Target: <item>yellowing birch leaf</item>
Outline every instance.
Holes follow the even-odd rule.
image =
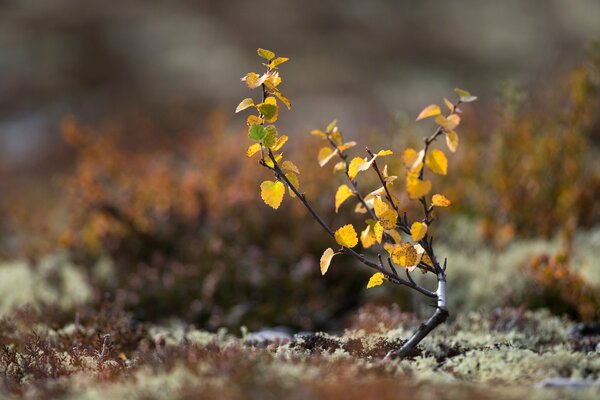
[[[293,162],[289,161],[285,161],[281,164],[281,168],[285,170],[291,171],[297,174],[300,174],[300,172],[298,168]]]
[[[330,122],[326,128],[326,132],[329,133],[331,133],[336,126],[337,124],[337,120],[332,120],[334,121]]]
[[[328,147],[324,147],[322,148],[321,148],[318,154],[318,162],[321,167],[322,167],[328,163],[337,153],[337,148],[336,150],[332,150],[332,149]]]
[[[299,189],[300,184],[298,176],[294,173],[290,172],[285,174],[286,177],[291,184],[292,185],[297,189]],[[290,186],[289,191],[289,195],[293,198],[297,197],[296,196]]]
[[[442,150],[437,149],[433,149],[426,159],[426,165],[435,173],[442,175],[447,175],[447,169],[448,163],[447,159],[445,155]]]
[[[396,264],[400,266],[407,267],[413,266],[417,260],[417,253],[414,247],[409,243],[403,243],[399,244],[393,245],[393,250],[391,254],[392,261]]]
[[[358,202],[355,207],[354,212],[360,214],[366,214],[368,211],[363,205],[361,202]]]
[[[420,170],[425,153],[424,150],[417,151],[411,148],[407,148],[404,152],[402,157],[404,163],[406,167],[409,171]]]
[[[342,145],[343,145],[343,138],[342,133],[336,128],[338,127],[334,127],[333,131],[330,134],[331,138],[338,147]]]
[[[352,224],[348,224],[343,226],[336,231],[334,235],[336,242],[340,245],[344,247],[351,248],[355,247],[358,243],[358,239],[357,234]]]
[[[259,117],[255,115],[249,115],[247,119],[247,124],[249,127],[255,124],[261,124],[265,121]]]
[[[274,59],[269,63],[269,68],[272,69],[276,67],[281,64],[285,63],[285,62],[289,61],[289,58],[283,57],[278,57]]]
[[[420,241],[426,235],[428,227],[427,224],[420,222],[414,222],[412,225],[410,230],[411,234],[411,238],[416,242]]]
[[[262,115],[266,122],[271,123],[275,122],[278,117],[278,107],[276,101],[274,97],[269,97],[262,103],[257,105],[257,108]]]
[[[447,99],[448,98],[445,98],[443,99],[446,106],[449,110],[451,112],[455,111],[454,110],[454,104]]]
[[[381,150],[374,155],[381,157],[391,155],[393,154],[393,151],[389,150]]]
[[[367,227],[361,232],[360,239],[362,245],[364,249],[367,249],[371,247],[376,241],[375,236],[373,232],[374,225],[374,221],[370,219],[369,219],[365,222],[367,222]]]
[[[339,161],[339,162],[335,164],[333,170],[334,172],[345,171],[346,167],[346,163],[343,161]]]
[[[354,157],[351,161],[348,167],[348,173],[350,180],[354,180],[357,175],[359,171],[359,167],[365,162],[363,158],[359,157]]]
[[[374,197],[374,211],[381,224],[383,228],[388,229],[393,229],[395,226],[397,221],[398,215],[395,210],[382,200],[378,197]]]
[[[442,115],[438,115],[435,120],[435,121],[438,125],[442,126],[445,131],[450,131],[455,129],[460,123],[460,116],[457,114],[451,114],[451,115],[447,117],[447,118]]]
[[[418,174],[411,174],[413,173],[407,175],[407,191],[409,195],[409,198],[414,200],[426,195],[431,189],[431,182],[428,180],[422,180],[418,178]]]
[[[375,224],[373,229],[374,233],[377,243],[381,244],[383,237],[384,229],[379,220]]]
[[[398,244],[402,242],[402,239],[400,234],[394,229],[390,229],[392,230],[386,230],[386,233],[391,236],[394,240],[394,242]]]
[[[439,115],[441,114],[441,110],[439,106],[435,104],[431,104],[423,109],[419,114],[416,120],[417,121],[430,117],[434,116]]]
[[[274,164],[270,157],[265,157],[265,161],[264,159],[266,165],[272,168],[274,167]],[[279,163],[283,156],[281,155],[283,154],[274,154],[275,161],[278,163]]]
[[[416,260],[414,264],[406,267],[409,272],[411,272],[418,267],[419,264],[423,258],[424,253],[425,251],[423,247],[419,244],[416,244],[413,246],[416,252],[417,256]]]
[[[282,94],[279,90],[275,88],[271,88],[270,90],[281,102],[285,104],[289,111],[290,108],[291,110],[291,103],[289,99]]]
[[[242,100],[236,108],[235,113],[237,113],[246,109],[250,107],[254,106],[254,102],[252,98],[247,98],[243,100]]]
[[[357,143],[354,141],[350,141],[352,142],[343,143],[342,145],[338,146],[339,150],[342,151],[346,150],[355,146],[356,146]]]
[[[350,197],[355,195],[347,185],[343,184],[338,187],[338,188],[335,195],[335,212],[337,213],[342,203]]]
[[[263,84],[267,77],[267,75],[265,74],[261,76],[253,72],[251,72],[242,77],[241,80],[246,82],[248,88],[253,89],[257,88]]]
[[[434,194],[432,198],[432,203],[434,206],[441,207],[447,207],[451,205],[451,201],[443,195],[441,194]]]
[[[457,149],[459,144],[459,138],[456,132],[452,130],[446,133],[446,142],[448,149],[452,152],[456,152]]]
[[[256,143],[252,145],[246,150],[246,154],[248,158],[252,157],[255,154],[261,150],[261,145],[260,143]]]
[[[282,80],[278,72],[273,71],[267,74],[267,78],[264,82],[266,87],[270,90],[275,90],[278,85],[282,82]]]
[[[383,273],[379,272],[378,272],[374,274],[370,277],[370,278],[367,285],[367,289],[368,289],[381,285],[383,282],[385,277]]]
[[[275,57],[275,53],[269,50],[263,49],[264,48],[261,48],[257,49],[257,54],[261,57],[266,59],[269,60],[273,59]]]
[[[287,135],[283,135],[279,137],[278,137],[275,142],[273,146],[270,148],[274,151],[277,151],[281,149],[288,140],[288,136]]]
[[[322,275],[325,275],[328,270],[329,267],[332,259],[335,255],[336,254],[333,250],[332,248],[327,248],[322,255],[320,259],[320,270]]]
[[[285,187],[283,183],[278,181],[265,181],[260,184],[261,192],[261,197],[264,202],[271,207],[275,209],[278,209],[283,199],[285,191]]]
[[[325,133],[320,130],[316,129],[315,129],[310,132],[311,135],[318,136],[326,140],[327,136]]]

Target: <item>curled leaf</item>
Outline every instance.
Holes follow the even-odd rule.
[[[261,144],[259,143],[255,143],[249,147],[248,148],[246,151],[246,155],[250,158],[251,157],[259,151],[261,150]]]
[[[266,73],[260,77],[257,73],[251,72],[242,77],[241,80],[246,82],[248,88],[253,89],[254,89],[262,85],[265,81],[267,77]]]
[[[359,171],[359,167],[366,161],[362,158],[360,157],[356,157],[351,160],[351,161],[348,167],[348,173],[350,180],[354,180],[357,175]]]
[[[452,130],[446,133],[446,142],[448,149],[452,152],[456,152],[459,142],[459,138],[456,132]]]
[[[242,100],[236,108],[235,113],[237,113],[246,109],[253,106],[254,104],[254,102],[252,98],[247,98],[243,100]]]
[[[434,116],[439,115],[441,114],[441,110],[439,106],[435,104],[431,104],[423,109],[419,114],[415,121],[417,121],[430,117]]]
[[[322,275],[325,275],[328,270],[329,267],[332,259],[336,254],[333,250],[332,248],[327,248],[322,255],[320,259],[320,270]]]
[[[322,148],[321,148],[318,154],[318,162],[321,167],[322,167],[328,163],[337,153],[337,148],[336,150],[332,150],[332,149],[328,147],[324,147]]]
[[[269,63],[269,68],[272,69],[276,67],[281,64],[285,63],[285,62],[289,61],[289,58],[283,57],[278,57],[274,59]]]

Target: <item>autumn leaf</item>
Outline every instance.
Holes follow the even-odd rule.
[[[438,125],[442,126],[445,131],[450,131],[455,129],[460,123],[460,116],[457,114],[451,114],[451,115],[447,117],[447,118],[442,115],[438,115],[435,119],[435,121]]]
[[[407,175],[407,191],[409,195],[409,198],[414,200],[426,195],[431,189],[431,182],[428,180],[423,180],[419,179],[418,174],[411,173]]]
[[[298,168],[293,162],[289,161],[285,161],[281,164],[281,168],[285,170],[291,171],[297,174],[300,174],[300,172]]]
[[[326,132],[329,133],[331,133],[336,126],[337,124],[337,120],[332,120],[334,121],[330,122],[326,128]]]
[[[271,123],[275,122],[278,117],[278,108],[275,97],[270,96],[266,98],[264,102],[258,105],[257,104],[257,108],[264,118],[266,122]]]
[[[249,147],[248,148],[246,151],[246,155],[250,158],[251,157],[259,151],[261,150],[261,144],[259,143],[255,143]]]
[[[443,99],[446,106],[449,110],[451,112],[455,111],[454,110],[454,104],[446,98]]]
[[[354,141],[350,141],[352,142],[343,143],[343,144],[338,146],[338,149],[341,151],[343,151],[353,147],[356,146],[357,143]]]
[[[375,196],[374,203],[374,211],[381,224],[383,228],[388,229],[393,229],[396,224],[398,216],[397,212],[380,198]]]
[[[420,166],[423,160],[425,152],[422,150],[418,152],[412,148],[407,148],[403,153],[402,158],[405,165],[408,170],[411,171],[416,170],[414,169],[420,170]]]
[[[273,59],[275,57],[275,53],[269,50],[268,50],[260,48],[258,49],[257,50],[257,54],[261,57],[266,59],[269,60]]]
[[[351,248],[355,247],[358,243],[358,239],[357,234],[352,224],[347,224],[338,229],[335,233],[334,236],[337,243],[344,247]]]
[[[360,157],[356,157],[351,160],[351,161],[348,167],[348,174],[350,179],[353,180],[355,179],[359,171],[359,167],[366,161],[362,158]]]
[[[434,194],[432,198],[432,205],[439,207],[447,207],[451,205],[451,201],[443,195],[441,194]]]
[[[477,96],[473,96],[470,92],[457,88],[454,89],[454,90],[456,94],[460,97],[461,102],[466,103],[471,102],[477,100]]]
[[[247,124],[249,127],[253,125],[254,124],[261,124],[265,121],[259,117],[255,115],[249,115],[247,119]]]
[[[269,68],[272,69],[276,67],[281,64],[285,63],[285,62],[289,61],[289,58],[283,57],[278,57],[274,59],[269,63]]]
[[[329,267],[332,259],[336,254],[333,250],[332,248],[327,248],[322,255],[320,259],[320,270],[322,275],[325,275],[328,270]]]
[[[350,197],[354,195],[354,194],[350,188],[347,185],[343,184],[338,187],[338,188],[335,195],[335,212],[337,213],[342,203]]]
[[[374,274],[373,274],[370,278],[367,285],[367,289],[375,287],[381,285],[383,282],[385,277],[383,273],[379,272],[378,272]]]
[[[332,150],[332,149],[328,147],[324,147],[322,148],[321,148],[318,154],[318,162],[321,167],[322,167],[328,163],[337,153],[337,148],[336,150]]]
[[[447,169],[448,163],[447,159],[445,155],[442,150],[437,149],[433,149],[426,159],[426,165],[435,173],[442,175],[447,175]]]
[[[439,106],[435,104],[431,104],[423,109],[419,114],[416,120],[417,121],[430,117],[434,116],[439,115],[441,114],[441,110]]]
[[[371,247],[376,241],[375,236],[373,231],[375,221],[369,219],[365,222],[367,222],[367,227],[361,232],[360,239],[362,245],[364,249],[367,249]]]
[[[454,131],[448,131],[446,134],[446,142],[448,149],[452,152],[456,152],[459,142],[459,138],[456,132]]]
[[[260,76],[253,72],[251,72],[242,77],[241,80],[246,82],[248,88],[253,89],[257,88],[263,84],[267,77],[267,75]]]
[[[410,230],[411,234],[411,238],[416,242],[420,241],[426,235],[428,227],[427,224],[420,222],[414,222],[412,225]]]
[[[250,107],[254,106],[254,102],[252,98],[247,98],[243,100],[242,100],[236,108],[235,113],[237,113],[246,109]]]
[[[321,130],[315,129],[311,131],[310,134],[314,136],[318,136],[324,139],[328,138],[327,137],[327,135],[323,132]]]
[[[271,88],[270,90],[281,102],[285,104],[288,110],[291,109],[291,103],[289,99],[282,94],[279,90],[275,88]]]
[[[373,229],[376,241],[380,244],[382,241],[383,237],[384,229],[380,222],[381,221],[377,221],[374,226]]]
[[[387,244],[384,246],[385,250],[389,253],[394,263],[400,266],[407,267],[413,266],[417,260],[418,257],[417,252],[413,246],[409,243],[404,243],[398,244]]]
[[[290,172],[285,174],[286,177],[290,183],[292,185],[297,189],[299,189],[300,184],[298,176],[294,173]],[[293,198],[297,197],[296,196],[293,190],[289,186],[289,195]]]
[[[261,192],[261,197],[264,202],[271,207],[275,209],[278,209],[283,199],[285,191],[285,187],[283,183],[279,181],[265,181],[260,184]]]
[[[275,142],[271,148],[273,151],[277,151],[281,149],[288,140],[288,136],[287,135],[283,135],[279,137],[278,137]]]

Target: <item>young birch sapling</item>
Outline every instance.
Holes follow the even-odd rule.
[[[437,302],[435,311],[400,348],[389,352],[386,358],[406,357],[414,353],[418,344],[434,329],[449,317],[446,296],[446,259],[440,264],[434,250],[430,227],[435,220],[433,207],[448,207],[452,202],[442,194],[432,194],[432,182],[426,179],[426,173],[447,174],[448,162],[444,151],[433,147],[437,139],[443,137],[449,150],[455,153],[459,140],[456,129],[461,122],[459,104],[475,101],[476,97],[461,89],[454,89],[459,98],[454,102],[443,99],[447,113],[443,113],[441,107],[435,104],[425,107],[417,117],[417,121],[432,117],[437,125],[432,135],[425,138],[422,149],[407,148],[401,156],[406,169],[405,186],[409,198],[422,204],[422,215],[414,220],[400,210],[392,189],[397,176],[389,175],[387,165],[381,166],[382,159],[395,155],[391,150],[372,151],[366,147],[366,157],[350,157],[348,150],[357,145],[353,140],[346,143],[334,120],[324,131],[314,129],[311,134],[322,139],[324,143],[318,154],[318,162],[321,168],[335,158],[339,159],[334,168],[334,172],[343,174],[347,183],[338,186],[335,195],[335,212],[350,199],[356,200],[355,212],[367,216],[359,236],[352,223],[335,229],[327,224],[300,190],[300,170],[292,161],[283,159],[282,149],[289,137],[279,134],[275,124],[278,118],[281,102],[290,110],[291,104],[278,88],[282,82],[278,67],[289,60],[265,49],[258,49],[258,55],[265,60],[266,71],[262,74],[251,72],[240,79],[251,89],[261,88],[261,102],[256,104],[252,98],[242,99],[235,113],[251,108],[257,113],[247,117],[248,137],[254,142],[246,151],[247,157],[260,156],[259,164],[274,173],[274,180],[266,180],[260,184],[261,199],[269,206],[277,210],[283,200],[287,187],[290,197],[298,199],[322,228],[339,245],[337,249],[327,248],[320,258],[320,268],[323,275],[327,272],[334,256],[341,254],[350,255],[367,267],[376,270],[367,283],[367,288],[375,287],[386,281],[407,287]],[[357,179],[359,175],[372,170],[382,186],[367,194],[363,194],[358,190]],[[415,282],[411,274],[417,267],[421,272],[436,275],[437,287],[435,292]],[[376,257],[369,257],[363,252],[370,248],[377,248]],[[357,248],[360,240],[362,250]],[[402,233],[409,239],[404,241]]]

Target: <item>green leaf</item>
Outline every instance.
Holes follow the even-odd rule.
[[[337,120],[332,120],[334,121],[330,122],[326,128],[326,132],[329,133],[331,133],[337,124]]]
[[[277,133],[278,133],[276,127],[272,125],[265,127],[265,134],[261,140],[265,147],[271,148],[275,145],[276,141]]]
[[[257,54],[261,57],[266,59],[269,60],[273,59],[275,57],[275,53],[269,50],[268,50],[260,48],[258,49],[257,50]]]
[[[260,141],[262,141],[266,134],[267,133],[265,129],[262,125],[257,124],[253,124],[250,128],[248,132],[248,137],[253,140]]]

